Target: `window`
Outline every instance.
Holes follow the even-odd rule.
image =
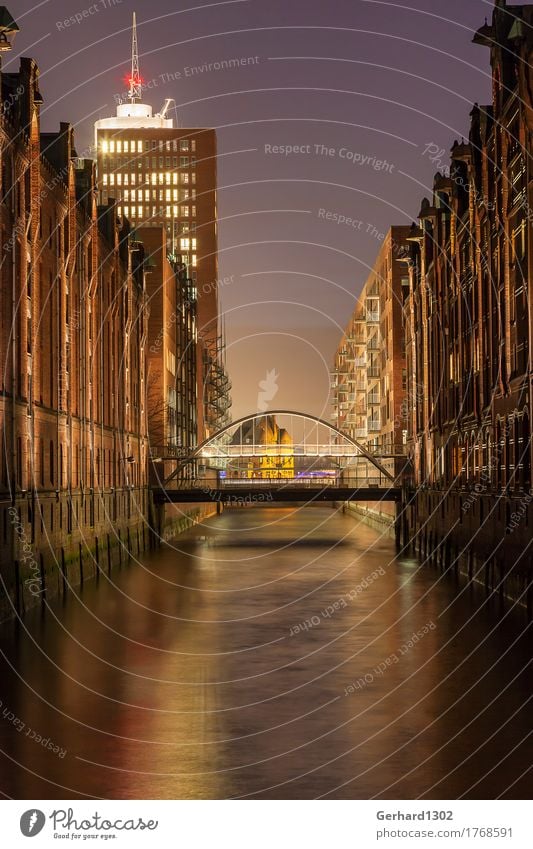
[[[116,151],[117,153],[121,153],[122,151],[122,142],[119,140],[117,140],[116,145]]]
[[[129,153],[129,141],[125,140],[123,143],[123,149],[125,153]]]
[[[189,165],[189,157],[187,156],[180,156],[180,167],[188,167]]]
[[[174,172],[172,176],[172,182],[175,186],[176,185],[178,184],[178,173]]]
[[[101,145],[101,149],[103,153],[107,154],[109,151],[109,144],[107,139],[103,139]]]
[[[107,173],[103,173],[103,185],[106,186],[108,185],[108,175]]]
[[[186,139],[181,139],[180,142],[180,151],[188,151],[189,149],[189,141]]]
[[[181,209],[181,216],[184,217],[189,217],[189,208],[186,206],[182,206]]]
[[[114,153],[115,151],[115,142],[112,140],[110,140],[109,143],[109,151],[110,153]]]
[[[177,156],[173,156],[175,157],[172,157],[172,165],[175,169],[178,165],[178,160]]]
[[[183,172],[182,174],[181,172],[181,183],[184,184],[188,184],[189,182],[189,175],[187,172]]]

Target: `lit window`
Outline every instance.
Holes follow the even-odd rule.
[[[124,200],[128,201],[129,199],[129,190],[125,189],[123,195],[124,196]]]
[[[196,217],[196,206],[191,206],[191,215],[192,217]]]
[[[112,139],[109,143],[109,151],[112,153],[116,152],[115,151],[115,143]]]
[[[108,175],[109,174],[105,173],[103,175],[103,185],[107,186],[108,184]]]
[[[189,157],[185,156],[180,156],[180,166],[183,167],[187,167],[189,164]]]
[[[123,144],[123,149],[125,153],[128,153],[129,151],[129,141],[125,140]]]
[[[133,186],[136,182],[136,175],[137,174],[133,173],[130,176],[130,182]]]
[[[171,199],[171,190],[167,189],[165,193],[165,197],[166,201],[170,201]]]
[[[167,218],[171,218],[171,208],[172,207],[168,206],[166,208],[166,216]]]
[[[152,185],[156,185],[157,183],[157,173],[153,172],[152,171],[151,177],[151,181]]]
[[[124,206],[123,209],[124,216],[128,217],[129,213],[129,206]]]
[[[107,140],[105,138],[102,142],[101,146],[102,152],[107,154],[109,151],[109,145]]]
[[[191,199],[195,200],[196,198],[196,189],[194,188],[192,189],[191,190]]]
[[[126,173],[124,175],[124,185],[129,185],[129,175],[130,174]]]
[[[113,173],[112,172],[109,176],[109,181],[110,185],[114,185],[115,183],[115,174]]]
[[[179,199],[178,195],[179,195],[178,191],[179,190],[175,189],[173,191],[173,199],[174,201],[178,201]]]
[[[117,185],[121,185],[122,183],[122,175],[119,171],[119,173],[117,173],[116,178]]]
[[[143,214],[143,209],[142,205],[139,205],[138,208],[138,217],[141,218]]]
[[[196,267],[197,263],[197,258],[196,254],[192,254],[191,259],[191,263],[193,267]]]
[[[122,151],[122,142],[119,140],[117,140],[116,145],[116,151],[117,153],[121,153]]]
[[[160,172],[159,175],[159,184],[163,184],[164,182],[164,176],[165,178],[164,172]]]
[[[142,153],[143,149],[143,142],[140,140],[138,140],[137,143],[137,151],[138,153]],[[146,149],[148,149],[147,145],[146,144]],[[134,144],[134,143],[135,142],[131,143]]]
[[[196,174],[195,172],[191,172],[191,180],[192,184],[195,184],[196,182]]]
[[[190,240],[187,238],[181,238],[180,241],[180,247],[182,251],[184,251],[182,250],[188,251],[190,246]]]
[[[150,199],[150,191],[149,189],[145,189],[144,195],[145,201],[149,201]]]
[[[186,139],[181,139],[180,142],[180,150],[183,151],[188,151],[189,149],[189,141]]]
[[[178,183],[178,173],[174,172],[172,176],[172,181],[174,185],[177,185]]]
[[[183,172],[182,174],[181,172],[181,182],[184,184],[188,184],[189,182],[189,175],[187,172]]]
[[[136,215],[136,206],[132,206],[131,205],[130,210],[131,217],[135,217]]]
[[[195,237],[191,239],[191,245],[193,250],[196,250],[197,248],[197,241],[196,237]]]
[[[172,149],[173,151],[177,151],[177,141],[175,138],[172,143]]]
[[[179,214],[178,210],[178,206],[176,205],[174,206],[173,207],[173,217],[177,218]]]
[[[186,206],[182,206],[181,209],[181,216],[184,217],[189,217],[189,208]]]

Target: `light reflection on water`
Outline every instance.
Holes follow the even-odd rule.
[[[7,658],[2,667],[0,699],[18,721],[0,717],[3,792],[15,798],[66,798],[77,795],[117,798],[221,798],[247,796],[310,798],[326,795],[341,798],[494,797],[511,787],[509,798],[527,797],[525,772],[531,760],[527,744],[517,745],[529,731],[531,682],[523,671],[528,660],[523,613],[505,617],[478,591],[457,584],[409,556],[395,557],[394,543],[353,519],[327,508],[285,509],[254,508],[230,511],[195,528],[168,547],[104,576],[74,595],[1,630],[0,645]],[[63,759],[25,733],[28,728],[67,752]],[[399,654],[417,631],[426,630],[410,648]]]

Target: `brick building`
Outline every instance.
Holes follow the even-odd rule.
[[[0,387],[1,569],[6,591],[2,613],[8,613],[11,604],[20,610],[46,592],[52,594],[95,573],[98,566],[107,566],[146,546],[148,444],[145,426],[144,385],[147,318],[142,247],[120,222],[113,203],[98,209],[94,162],[77,159],[70,125],[62,124],[57,134],[40,134],[39,113],[41,102],[38,68],[32,59],[22,59],[18,73],[2,74],[0,129],[0,229],[1,251],[0,292],[0,355],[3,366]]]
[[[491,23],[480,27],[473,41],[489,50],[492,70],[492,103],[472,108],[469,141],[453,144],[449,166],[435,175],[432,196],[423,200],[418,225],[411,232],[410,290],[404,306],[409,386],[409,444],[418,494],[410,519],[423,549],[433,549],[442,539],[442,562],[466,559],[468,573],[524,601],[524,590],[531,577],[531,450],[531,382],[532,300],[531,295],[533,186],[531,165],[533,122],[532,78],[533,38],[533,6],[496,3]]]

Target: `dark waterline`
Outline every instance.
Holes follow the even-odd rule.
[[[531,637],[523,610],[502,610],[478,588],[464,585],[409,556],[397,557],[393,542],[350,517],[328,508],[284,509],[233,509],[196,527],[169,547],[124,566],[24,619],[0,628],[0,706],[1,790],[13,798],[317,798],[529,798],[531,786]]]

